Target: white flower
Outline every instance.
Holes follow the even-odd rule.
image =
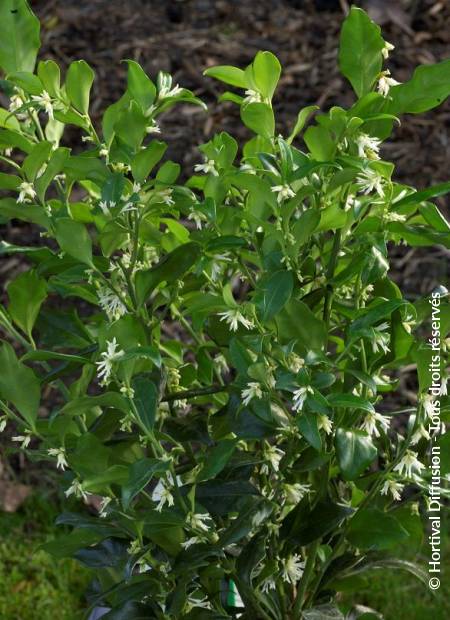
[[[8,418],[7,420],[6,416],[2,416],[0,419],[0,433],[2,433],[5,429],[7,424]]]
[[[379,154],[378,156],[381,140],[372,137],[364,133],[362,133],[357,137],[356,142],[358,149],[358,155],[361,157],[367,157],[371,159],[379,159]]]
[[[423,438],[430,440],[430,436],[428,432],[423,425],[419,425],[419,426],[413,435],[411,439],[411,445],[416,445]]]
[[[389,55],[389,52],[396,48],[395,47],[393,44],[392,44],[386,41],[385,40],[385,44],[382,50],[381,51],[384,59],[388,59]]]
[[[106,145],[104,144],[102,144],[99,151],[99,155],[102,157],[108,157],[109,153],[109,151]]]
[[[379,78],[378,83],[378,92],[385,97],[387,96],[389,92],[391,87],[401,83],[390,77],[391,74],[389,70],[385,70],[387,71],[382,72]]]
[[[102,380],[100,381],[104,384],[108,383],[112,372],[113,364],[117,361],[124,355],[124,351],[122,350],[117,351],[118,344],[115,337],[114,337],[112,341],[107,341],[107,351],[101,353],[101,361],[96,362],[97,368],[97,372],[98,378]]]
[[[189,214],[187,219],[190,220],[194,221],[197,229],[200,230],[202,229],[203,222],[208,220],[205,214],[200,211],[196,210],[193,209]]]
[[[182,548],[186,550],[190,547],[201,542],[201,540],[198,536],[194,536],[181,543]]]
[[[261,590],[263,593],[267,593],[271,590],[277,589],[276,588],[276,584],[275,580],[271,577],[267,577],[262,581],[261,586]]]
[[[160,127],[155,120],[152,119],[151,124],[148,125],[145,130],[147,134],[157,134],[161,133],[161,129]]]
[[[169,85],[165,84],[162,85],[159,91],[158,95],[158,99],[161,100],[165,98],[174,97],[178,96],[179,94],[183,92],[183,88],[181,88],[178,84],[171,88],[171,78],[170,80],[170,84]]]
[[[196,164],[194,167],[194,171],[197,172],[203,172],[206,174],[212,173],[214,176],[218,176],[218,172],[215,166],[215,161],[211,159],[207,159],[206,156],[203,164]]]
[[[109,203],[106,201],[99,201],[99,206],[102,211],[104,215],[110,215],[110,209],[116,206],[116,203],[113,201],[109,201]]]
[[[422,401],[425,413],[427,417],[432,418],[436,414],[436,410],[439,405],[439,401],[435,400],[434,396],[428,393],[422,397]]]
[[[237,331],[240,322],[245,329],[251,329],[254,325],[252,321],[245,318],[237,308],[232,309],[219,313],[219,316],[222,316],[221,321],[225,320],[230,327],[231,331]]]
[[[126,385],[122,385],[120,389],[120,392],[125,396],[131,399],[133,399],[135,394],[134,389],[131,387]]]
[[[384,193],[383,184],[384,180],[382,176],[376,171],[371,168],[367,168],[360,174],[356,178],[356,182],[358,186],[360,191],[367,195],[368,194],[375,190],[379,195],[380,197],[384,197]]]
[[[441,392],[439,392],[441,396],[444,396],[448,394],[447,385],[447,377],[443,377],[441,382],[440,391]]]
[[[137,182],[134,182],[133,185],[132,189],[133,193],[137,193],[138,194],[141,190],[141,184]]]
[[[295,192],[292,189],[287,183],[282,185],[272,186],[271,189],[272,192],[277,193],[277,200],[279,204],[286,200],[295,196]]]
[[[294,391],[293,396],[293,410],[297,412],[302,410],[305,402],[309,393],[313,393],[313,389],[309,386],[304,386]]]
[[[214,364],[218,370],[222,373],[226,373],[229,371],[229,367],[227,361],[225,357],[221,352],[214,357]]]
[[[279,465],[281,461],[284,456],[284,452],[280,449],[275,446],[270,446],[264,450],[264,455],[271,465],[275,472],[279,471]]]
[[[29,431],[25,431],[25,435],[20,435],[14,436],[12,437],[12,441],[21,443],[21,447],[22,449],[26,449],[29,445],[31,440],[31,434]]]
[[[295,554],[288,558],[284,561],[284,565],[282,571],[282,576],[283,580],[293,585],[295,585],[299,581],[303,574],[305,566],[305,563],[301,559],[301,555]]]
[[[104,519],[107,515],[107,508],[110,503],[112,500],[112,498],[106,496],[102,498],[102,499],[99,511],[99,517]]]
[[[374,353],[378,353],[381,349],[386,355],[390,350],[389,346],[390,338],[389,334],[383,332],[389,328],[389,323],[385,322],[374,328],[372,343],[372,349]]]
[[[289,369],[292,373],[296,374],[303,368],[305,364],[305,360],[296,354],[292,352],[287,356],[287,361],[289,368]]]
[[[417,458],[417,453],[408,449],[398,464],[394,467],[394,471],[398,471],[400,475],[404,475],[409,478],[412,476],[412,472],[416,471],[420,472],[425,467]]]
[[[377,422],[385,433],[389,427],[390,423],[389,418],[378,413],[379,412],[369,412],[365,417],[361,427],[364,430],[370,435],[374,435],[376,437],[380,437],[380,432],[377,427]]]
[[[72,495],[79,498],[81,497],[85,500],[87,499],[88,493],[84,491],[82,487],[82,483],[77,479],[74,479],[71,485],[65,492],[65,496],[68,497]]]
[[[299,503],[307,493],[310,493],[310,489],[311,485],[307,484],[293,483],[295,484],[284,484],[283,489],[286,495],[286,500],[288,504],[293,504],[295,505]]]
[[[246,96],[244,100],[244,103],[246,103],[261,102],[262,100],[261,94],[257,91],[250,89],[244,91]]]
[[[66,459],[66,455],[64,447],[59,447],[61,448],[52,448],[48,449],[48,452],[49,456],[52,456],[57,458],[57,468],[62,470],[63,472],[68,466],[68,464]]]
[[[103,286],[99,288],[98,293],[99,304],[106,313],[110,321],[116,320],[122,316],[127,312],[127,308],[119,297],[112,291],[107,288]]]
[[[318,417],[318,429],[321,430],[323,429],[327,435],[332,434],[333,422],[327,415],[323,414],[319,414]]]
[[[53,112],[53,106],[51,98],[48,92],[44,90],[40,95],[35,95],[31,97],[34,102],[43,107],[46,113],[48,114],[49,118],[54,119]]]
[[[17,200],[18,203],[25,203],[31,201],[28,199],[34,199],[36,195],[36,191],[35,191],[32,183],[27,182],[23,181],[19,186],[19,192],[20,190],[19,196]]]
[[[156,511],[161,512],[166,502],[169,507],[174,505],[174,499],[172,494],[169,488],[167,488],[163,483],[163,487],[160,493],[160,497],[158,505],[156,507]]]
[[[406,215],[403,215],[398,213],[392,212],[387,212],[385,216],[386,221],[391,222],[402,222],[406,221]]]
[[[20,96],[16,94],[17,95],[12,95],[10,99],[9,110],[10,112],[14,112],[19,109],[24,105],[24,101],[23,100]]]
[[[344,205],[344,211],[349,211],[354,205],[355,207],[355,196],[350,194],[349,194],[346,199],[346,201]]]
[[[210,519],[209,513],[202,513],[204,514],[196,513],[191,513],[188,517],[188,521],[190,526],[194,529],[206,532],[209,530],[209,526],[204,522]]]
[[[156,194],[156,197],[159,201],[164,203],[169,206],[174,204],[174,201],[172,197],[173,190],[170,187],[166,189],[159,190]]]
[[[254,398],[261,399],[263,395],[261,387],[258,382],[250,382],[247,384],[247,388],[242,390],[241,395],[244,405],[248,405],[250,401]]]
[[[404,485],[401,484],[391,479],[387,479],[384,483],[382,488],[380,492],[382,495],[386,495],[390,493],[395,501],[401,501],[401,492],[403,491]]]

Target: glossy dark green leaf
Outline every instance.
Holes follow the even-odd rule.
[[[191,242],[180,246],[165,256],[153,267],[147,271],[141,271],[136,274],[136,287],[138,296],[140,303],[144,302],[155,288],[159,284],[164,281],[168,283],[172,283],[184,275],[184,273],[190,269],[200,255],[201,247],[198,243]]]
[[[122,501],[124,509],[127,510],[133,500],[146,486],[155,475],[165,473],[169,467],[169,461],[164,461],[157,459],[143,458],[133,463],[129,468],[129,474],[128,479],[122,488]]]
[[[357,395],[351,393],[347,394],[334,393],[326,397],[329,404],[333,407],[338,408],[348,408],[361,409],[370,413],[373,413],[375,410],[372,404],[367,400]]]
[[[215,477],[224,469],[234,452],[237,440],[233,439],[224,439],[218,443],[215,447],[210,450],[197,477],[197,481],[204,481]]]
[[[297,425],[300,432],[309,444],[317,450],[320,451],[322,448],[322,442],[320,434],[318,427],[317,415],[315,413],[307,412],[302,412],[297,419]]]
[[[299,545],[306,545],[326,535],[333,530],[345,519],[352,514],[353,509],[343,505],[334,503],[327,499],[320,502],[311,510],[308,499],[305,499],[292,510],[285,518],[282,525],[281,532],[282,538]]]
[[[338,428],[336,432],[335,440],[337,460],[344,479],[349,480],[353,480],[359,477],[374,460],[377,455],[377,449],[373,443],[369,435],[363,431]]]
[[[151,430],[154,425],[158,400],[158,391],[153,381],[142,375],[133,378],[132,385],[134,392],[133,400],[140,420],[142,424],[147,430]]]
[[[279,334],[281,341],[289,342],[295,340],[307,350],[322,350],[326,339],[326,331],[323,323],[311,310],[305,303],[296,299],[291,299],[279,313],[276,318]]]
[[[384,550],[396,545],[408,538],[408,532],[403,528],[401,524],[392,514],[384,512],[376,508],[368,507],[356,513],[350,522],[347,534],[348,540],[355,546],[363,550]]]
[[[267,277],[261,279],[258,284],[254,301],[262,321],[267,321],[273,318],[286,304],[292,296],[294,281],[293,275],[291,271],[279,270]]]

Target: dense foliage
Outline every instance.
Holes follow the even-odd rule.
[[[66,495],[99,503],[99,516],[67,511],[57,519],[74,530],[45,546],[55,557],[72,556],[97,571],[90,601],[113,609],[105,618],[255,618],[259,620],[357,618],[364,612],[339,608],[338,591],[359,584],[355,575],[382,566],[405,568],[427,582],[423,569],[402,559],[402,547],[419,548],[429,473],[425,466],[430,443],[449,445],[441,423],[448,415],[445,373],[449,350],[450,310],[444,286],[411,304],[389,277],[388,242],[450,247],[450,226],[431,199],[450,190],[450,182],[421,191],[393,181],[394,165],[381,159],[380,148],[402,114],[431,110],[450,94],[450,61],[418,68],[408,83],[398,84],[384,67],[392,47],[364,12],[354,7],[342,26],[339,65],[358,97],[349,111],[339,107],[315,115],[316,105],[301,110],[288,138],[276,134],[272,100],[282,68],[270,52],[260,52],[245,70],[224,66],[210,68],[204,73],[234,87],[221,98],[236,103],[252,137],[242,146],[224,131],[199,147],[203,159],[186,183],[177,183],[181,166],[164,158],[162,114],[176,104],[204,105],[162,71],[154,83],[136,62],[129,60],[126,92],[104,112],[101,128],[95,128],[88,113],[93,71],[83,60],[71,63],[62,83],[59,68],[52,60],[36,63],[40,26],[24,1],[7,0],[0,9],[0,65],[4,71],[3,90],[10,98],[10,110],[0,109],[1,186],[0,218],[26,221],[39,228],[42,242],[33,248],[1,243],[2,254],[25,254],[32,266],[7,285],[9,303],[1,309],[0,322],[6,337],[0,350],[1,427],[12,421],[19,428],[14,440],[35,458],[49,459],[61,470]],[[418,406],[394,411],[389,398],[398,385],[398,369],[410,364],[418,365]],[[79,129],[81,149],[76,154],[64,145],[64,129],[70,125]],[[427,342],[430,316],[438,306],[441,341]],[[433,345],[438,349],[439,392],[431,393]],[[53,405],[50,417],[38,416],[42,394]]]

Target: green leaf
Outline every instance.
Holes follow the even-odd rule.
[[[428,65],[422,65],[416,68],[411,79],[403,84],[392,87],[389,92],[389,100],[385,109],[386,112],[397,116],[403,113],[419,114],[428,111],[441,104],[450,94],[450,58],[439,63]]]
[[[348,16],[344,22],[341,32],[339,54],[339,64],[341,72],[350,82],[359,99],[371,90],[382,68],[383,58],[381,52],[385,44],[381,34],[380,27],[372,21],[366,13],[360,8],[352,7]]]
[[[51,97],[55,97],[59,96],[60,90],[60,67],[52,60],[48,60],[44,61],[40,61],[38,65],[37,74],[45,90],[49,93]]]
[[[141,271],[137,272],[135,280],[138,299],[140,303],[144,302],[155,288],[159,284],[164,281],[168,283],[172,283],[181,277],[184,273],[190,269],[200,255],[201,246],[193,242],[182,245],[163,257],[154,267],[147,271]]]
[[[409,537],[408,533],[402,526],[398,520],[393,516],[376,508],[371,507],[358,511],[350,521],[347,533],[348,540],[355,546],[363,550],[383,550],[388,549],[403,541]]]
[[[327,499],[321,501],[311,510],[308,499],[305,499],[292,510],[283,521],[281,529],[281,534],[282,538],[298,545],[306,545],[324,536],[335,529],[339,524],[353,512],[353,509],[343,505],[334,503]]]
[[[311,105],[304,108],[299,112],[297,118],[296,123],[291,133],[287,139],[287,143],[291,144],[294,139],[302,130],[304,126],[313,112],[319,109],[319,106],[315,105]]]
[[[258,91],[261,93],[264,98],[271,100],[272,98],[281,74],[281,66],[279,61],[275,55],[267,51],[259,51],[256,55],[252,64],[253,72],[253,78]]]
[[[128,479],[126,483],[122,488],[122,501],[124,509],[128,510],[132,501],[146,486],[155,475],[164,473],[168,470],[170,462],[159,459],[154,459],[144,458],[135,462],[130,466],[129,471]]]
[[[131,97],[137,101],[144,112],[154,103],[156,95],[156,88],[153,82],[146,74],[140,65],[136,62],[132,60],[127,60],[128,66],[128,73],[127,77],[128,81],[128,91]]]
[[[401,206],[409,204],[416,204],[427,201],[427,200],[447,194],[450,190],[450,182],[446,182],[441,184],[435,185],[424,190],[413,192],[409,194],[403,198],[395,202],[393,206],[396,209]]]
[[[140,421],[147,430],[152,430],[154,425],[158,400],[158,392],[154,383],[149,379],[144,376],[138,376],[133,379],[132,386],[134,393],[133,399]]]
[[[322,447],[322,442],[320,434],[318,427],[317,415],[313,413],[309,412],[303,412],[297,419],[297,425],[302,435],[304,436],[308,443],[318,451],[321,451]]]
[[[112,466],[97,474],[92,476],[87,476],[83,481],[83,489],[88,492],[102,494],[111,484],[124,485],[128,478],[128,467],[123,465],[112,465]]]
[[[207,453],[207,457],[199,474],[197,477],[198,482],[214,478],[224,469],[234,452],[237,440],[233,439],[224,439],[218,443],[218,445],[213,448]]]
[[[232,523],[221,535],[219,543],[223,548],[237,542],[249,534],[253,529],[257,528],[260,524],[268,519],[274,509],[275,505],[267,500],[258,498],[259,499],[249,499],[239,513],[238,517]]]
[[[309,126],[304,135],[304,140],[310,151],[313,157],[317,161],[322,162],[331,160],[334,157],[336,146],[329,131],[324,126]]]
[[[153,140],[149,146],[139,151],[132,160],[131,167],[133,176],[137,182],[142,183],[145,181],[154,167],[162,158],[167,148],[167,144],[156,140]]]
[[[305,620],[344,620],[344,617],[340,610],[335,605],[326,603],[306,610],[302,612],[302,618]]]
[[[92,242],[86,227],[81,223],[68,218],[58,218],[55,223],[55,228],[56,238],[62,250],[74,258],[85,264],[92,266]]]
[[[145,115],[139,105],[136,101],[131,101],[128,107],[121,111],[119,118],[114,125],[114,130],[124,143],[136,151],[138,150],[146,134],[146,128],[149,124],[149,120]]]
[[[34,429],[40,401],[40,390],[39,381],[32,370],[17,360],[14,350],[9,343],[4,342],[0,350],[0,368],[2,369],[0,375],[0,396],[7,401],[11,402],[20,413],[28,424]]]
[[[94,79],[94,73],[90,66],[83,60],[79,60],[71,63],[67,72],[65,86],[67,94],[71,102],[75,109],[83,114],[88,114],[89,110],[89,100],[90,92]]]
[[[13,281],[8,285],[7,289],[10,302],[8,310],[14,321],[30,338],[34,324],[39,313],[40,308],[47,295],[47,286],[45,280],[41,279],[33,269],[22,273]]]
[[[291,271],[280,270],[267,277],[261,279],[258,283],[254,300],[262,321],[267,321],[271,319],[284,307],[291,297],[293,291],[294,279]]]
[[[323,348],[327,334],[323,322],[315,316],[315,315],[306,304],[296,299],[291,299],[276,317],[276,320],[279,331],[280,339],[284,342],[295,340],[307,350],[320,350]]]
[[[345,480],[355,480],[373,461],[377,455],[377,450],[368,434],[363,431],[338,428],[336,432],[335,442],[337,458],[340,469]]]
[[[242,120],[246,126],[258,135],[270,139],[273,137],[275,129],[275,123],[273,111],[271,107],[265,103],[256,102],[244,104],[241,108],[241,116]]]
[[[27,71],[31,72],[34,70],[37,54],[40,47],[40,24],[26,0],[3,0],[0,4],[0,66],[5,73],[20,71]]]
[[[130,406],[127,400],[117,392],[107,392],[97,396],[86,396],[74,399],[70,401],[61,409],[61,413],[68,415],[80,415],[96,407],[117,409],[126,414],[130,412]]]
[[[248,87],[244,71],[238,68],[231,66],[216,66],[207,69],[204,71],[204,75],[211,77],[228,84],[241,88],[245,89]]]
[[[360,396],[353,394],[345,394],[335,393],[327,396],[328,403],[333,407],[338,408],[348,408],[361,409],[366,411],[372,414],[375,410],[371,402],[365,399]]]

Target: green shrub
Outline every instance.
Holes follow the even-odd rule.
[[[67,496],[103,498],[98,518],[65,511],[57,521],[74,529],[44,547],[56,557],[72,556],[97,571],[95,602],[113,608],[107,618],[229,618],[288,619],[343,618],[337,593],[352,583],[358,588],[357,574],[382,566],[406,569],[427,583],[426,570],[402,558],[405,547],[418,549],[424,536],[418,503],[423,507],[431,472],[425,466],[430,443],[448,446],[448,434],[439,438],[448,415],[445,372],[450,316],[447,291],[442,287],[411,304],[389,276],[388,243],[450,246],[450,227],[431,199],[450,190],[450,182],[418,192],[393,180],[394,166],[378,152],[402,114],[430,111],[450,94],[450,61],[418,68],[408,83],[398,84],[383,67],[390,50],[379,29],[362,10],[353,8],[343,25],[339,55],[340,68],[358,96],[349,111],[339,107],[315,115],[316,105],[302,109],[287,139],[276,134],[272,99],[282,70],[271,52],[259,52],[248,68],[212,67],[205,74],[234,87],[221,98],[236,103],[252,137],[242,145],[224,131],[199,147],[204,160],[185,183],[179,182],[180,165],[164,158],[166,144],[158,139],[160,115],[176,104],[204,105],[162,71],[154,83],[134,61],[128,61],[127,89],[104,113],[100,131],[89,117],[89,97],[95,74],[83,60],[71,63],[63,81],[53,60],[36,63],[39,25],[24,1],[2,4],[0,63],[5,73],[3,88],[11,97],[10,111],[0,110],[2,159],[8,170],[0,174],[0,187],[8,192],[0,201],[2,220],[17,218],[39,227],[43,241],[39,247],[2,246],[3,252],[25,254],[33,266],[8,284],[9,305],[0,313],[3,329],[22,349],[19,354],[5,341],[0,351],[3,424],[12,419],[21,427],[15,441],[65,471],[63,482]],[[406,429],[388,400],[398,385],[396,371],[412,363],[418,366],[418,405],[408,409]],[[78,127],[84,148],[75,154],[63,144],[67,125]],[[42,390],[51,390],[57,403],[48,419],[37,416]],[[421,339],[432,317],[432,340]]]

